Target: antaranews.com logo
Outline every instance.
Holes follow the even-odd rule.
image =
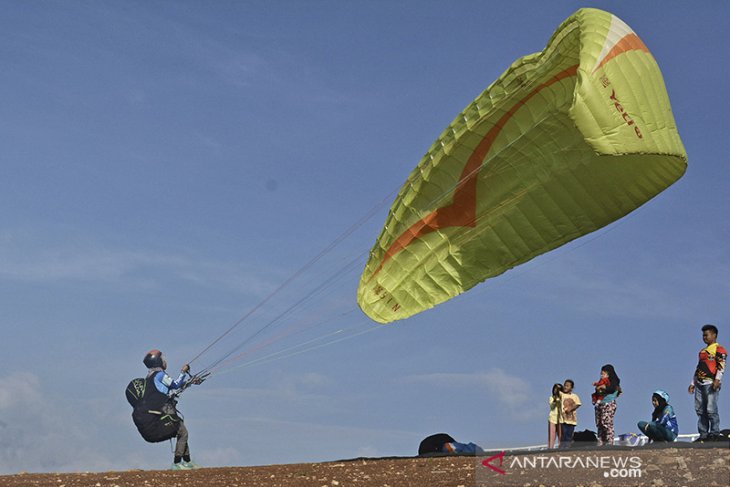
[[[638,479],[642,477],[642,460],[639,456],[616,454],[597,455],[593,454],[584,455],[572,454],[522,454],[507,456],[505,450],[480,461],[480,472],[478,476],[481,480],[493,482],[498,480],[500,484],[508,485],[513,481],[517,484],[523,485],[523,481],[532,476],[541,477],[547,474],[557,474],[561,477],[575,479],[596,480],[615,479],[619,480]]]

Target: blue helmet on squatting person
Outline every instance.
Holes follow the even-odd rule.
[[[651,401],[654,408],[651,422],[641,421],[636,424],[642,432],[648,437],[650,441],[659,442],[671,442],[676,440],[679,432],[677,419],[672,406],[669,404],[670,398],[669,394],[665,390],[658,389],[652,395]]]
[[[183,366],[177,380],[166,374],[167,362],[161,350],[153,349],[144,356],[143,363],[148,369],[146,377],[132,380],[127,387],[126,394],[127,399],[134,409],[132,416],[134,422],[138,430],[144,439],[149,442],[160,442],[177,438],[172,468],[176,470],[191,469],[198,467],[191,459],[188,443],[188,433],[182,417],[176,407],[178,394],[191,384],[198,384],[202,381],[190,375],[190,366],[187,364]]]

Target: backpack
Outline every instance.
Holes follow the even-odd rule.
[[[439,433],[427,437],[419,444],[418,455],[426,455],[436,453],[442,453],[444,444],[454,442],[456,441],[449,435],[444,433]]]
[[[145,379],[135,378],[128,384],[125,394],[129,404],[133,407],[132,419],[142,437],[148,442],[154,443],[164,441],[176,437],[182,420],[175,406],[175,401],[162,392],[158,391],[154,384],[155,373]]]
[[[595,432],[587,429],[582,431],[574,433],[573,438],[574,443],[593,444],[597,444],[597,437]]]
[[[144,378],[134,378],[128,385],[125,393],[127,400],[132,407],[132,408],[136,408],[140,401],[144,395],[146,382]]]

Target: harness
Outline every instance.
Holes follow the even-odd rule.
[[[139,378],[133,379],[129,384],[126,390],[126,396],[128,401],[133,408],[132,419],[142,437],[147,441],[152,443],[165,441],[176,436],[183,418],[176,408],[176,400],[157,390],[154,384],[154,379],[156,375],[163,372],[156,372],[145,379]]]

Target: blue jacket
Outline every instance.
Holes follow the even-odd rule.
[[[158,391],[169,396],[170,391],[182,388],[187,381],[188,374],[184,373],[180,374],[176,381],[174,380],[163,370],[151,372],[155,374],[154,381],[155,386]]]
[[[663,426],[672,431],[676,438],[679,432],[677,419],[672,406],[668,404],[664,409],[661,417],[653,422],[656,424]]]
[[[483,449],[479,446],[473,443],[464,444],[455,441],[453,442],[449,442],[444,444],[442,448],[442,452],[447,453],[470,454],[481,454],[485,453]]]

